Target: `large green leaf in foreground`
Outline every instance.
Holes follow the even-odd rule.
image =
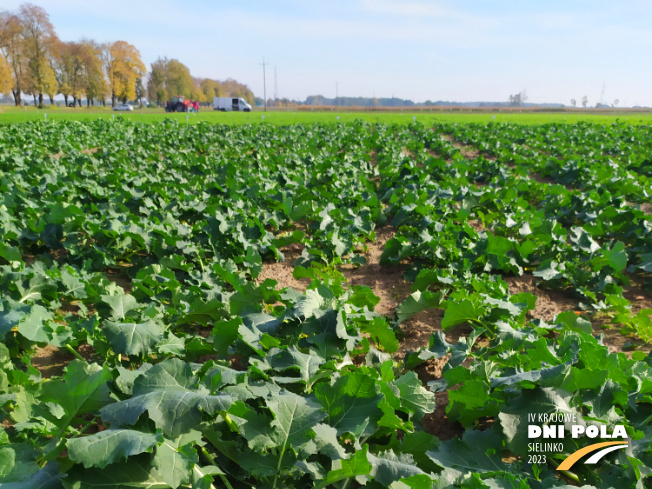
[[[162,442],[162,436],[128,429],[111,429],[84,437],[71,439],[67,443],[70,459],[76,462],[81,463],[87,468],[94,467],[103,468],[110,464],[124,460],[130,456],[149,451],[158,443]]]
[[[143,412],[147,411],[149,416],[166,435],[173,438],[193,428],[203,420],[203,414],[211,415],[217,412],[226,412],[232,402],[232,397],[223,394],[211,395],[206,387],[199,385],[189,365],[177,359],[172,359],[154,366],[134,382],[133,397],[104,407],[101,411],[102,418],[113,426],[134,425]]]

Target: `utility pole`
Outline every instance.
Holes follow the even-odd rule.
[[[605,94],[606,82],[603,82],[603,84],[600,99],[599,105],[605,104],[604,103],[604,98]]]
[[[277,68],[275,64],[274,75],[274,97],[275,101],[278,100],[277,89]]]
[[[263,56],[263,60],[262,64],[263,68],[264,84],[264,111],[266,111],[267,107],[266,88],[266,83],[265,68],[266,64],[270,64],[269,63],[265,63],[265,59]]]

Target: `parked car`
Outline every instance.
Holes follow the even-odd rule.
[[[126,103],[125,103],[117,105],[112,109],[115,111],[133,111],[133,107],[130,105]]]

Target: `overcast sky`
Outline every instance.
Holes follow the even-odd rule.
[[[147,66],[161,55],[177,59],[188,66],[194,76],[222,79],[230,77],[248,85],[259,98],[263,95],[263,56],[267,63],[267,96],[302,100],[309,95],[339,96],[398,97],[421,101],[507,101],[510,94],[526,91],[529,102],[569,104],[587,95],[589,104],[619,102],[619,106],[652,105],[652,1],[554,0],[543,1],[489,0],[440,1],[340,0],[319,1],[295,0],[184,0],[113,0],[109,3],[92,0],[34,0],[48,12],[60,38],[69,41],[87,37],[101,42],[123,40],[137,46]],[[0,0],[0,10],[17,10],[22,1]]]

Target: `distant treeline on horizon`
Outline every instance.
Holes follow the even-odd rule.
[[[396,97],[387,98],[365,97],[344,97],[328,98],[321,95],[310,95],[304,101],[300,101],[284,99],[268,99],[267,107],[289,107],[302,105],[315,106],[350,107],[439,107],[443,106],[458,107],[514,107],[515,105],[509,102],[497,102],[483,101],[473,102],[435,101],[427,100],[424,102],[415,102],[409,99],[404,99]],[[564,104],[556,103],[539,104],[533,103],[525,103],[518,106],[527,107],[534,107],[534,106],[555,108],[564,107]],[[263,105],[264,102],[262,98],[256,98],[256,105]]]

